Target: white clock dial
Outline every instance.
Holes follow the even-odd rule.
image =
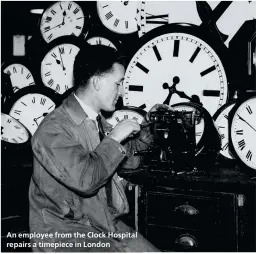
[[[46,55],[41,63],[41,78],[45,86],[46,86],[56,91],[57,93],[62,94],[73,86],[73,68],[75,57],[80,49],[76,45],[67,43],[63,43],[52,48]]]
[[[48,97],[42,94],[36,93],[30,93],[23,96],[15,102],[10,111],[9,115],[13,117],[23,124],[30,132],[33,135],[39,125],[46,115],[55,109],[55,103]]]
[[[19,144],[27,142],[29,138],[29,134],[25,127],[22,124],[12,117],[8,115],[1,113],[1,140],[11,143]]]
[[[16,63],[14,63],[9,65],[2,71],[5,73],[11,76],[10,77],[10,78],[12,86],[14,92],[18,91],[18,90],[28,86],[35,85],[35,82],[32,74],[27,67],[26,67],[22,64]]]
[[[115,45],[109,40],[103,37],[97,36],[93,37],[92,37],[87,40],[87,44],[88,43],[91,45],[103,45],[111,47],[115,49],[116,49]]]
[[[256,147],[255,143],[256,139],[256,97],[252,97],[254,98],[249,99],[240,105],[236,111],[232,119],[231,124],[231,138],[232,144],[236,153],[243,162],[244,164],[253,169],[256,169]]]
[[[100,19],[104,26],[113,32],[121,34],[129,34],[137,31],[137,26],[136,17],[138,2],[136,1],[97,1],[97,11]]]
[[[221,148],[220,153],[225,157],[229,159],[233,159],[233,155],[231,153],[229,149],[229,140],[228,121],[229,113],[234,106],[235,104],[235,102],[233,102],[233,103],[226,107],[221,112],[217,117],[215,121],[215,124],[220,135],[221,139]]]
[[[43,39],[48,43],[57,38],[63,36],[70,35],[74,35],[78,37],[81,33],[84,26],[84,14],[81,8],[76,2],[63,1],[54,3],[52,6],[51,6],[43,13],[40,25],[40,29]]]
[[[159,103],[173,104],[188,101],[190,99],[182,98],[175,93],[169,98],[169,91],[177,90],[184,93],[187,98],[197,97],[212,116],[217,109],[226,102],[228,91],[226,74],[224,68],[220,59],[213,49],[205,42],[199,38],[190,34],[178,32],[172,33],[166,33],[155,37],[143,45],[135,54],[129,64],[125,74],[124,83],[125,95],[123,99],[125,106],[131,106],[140,107],[148,111],[154,104]]]
[[[198,144],[202,137],[204,132],[205,126],[205,122],[203,118],[198,118],[195,122],[195,132],[196,138],[195,136],[196,142],[196,144]],[[195,111],[196,114],[198,114],[198,110],[191,106],[185,105],[187,106],[181,105],[174,106],[176,105],[173,106],[174,110],[181,111],[189,111],[187,112]]]
[[[139,6],[139,10],[140,14],[137,19],[137,23],[139,28],[138,30],[139,38],[151,30],[158,27],[166,24],[173,23],[184,22],[197,25],[201,25],[201,20],[198,14],[195,1],[141,1]]]
[[[107,119],[108,123],[110,123],[114,128],[118,123],[119,122],[123,120],[130,119],[134,119],[140,124],[141,124],[144,118],[143,115],[135,111],[130,110],[126,109],[123,109],[115,111],[111,117]]]

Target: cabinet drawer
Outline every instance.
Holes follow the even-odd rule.
[[[234,218],[233,205],[233,196],[231,195],[221,196],[221,198],[209,196],[196,196],[180,194],[160,193],[149,192],[147,196],[147,222],[150,223],[162,225],[199,230],[212,228],[216,229],[222,225],[231,226],[233,223]]]

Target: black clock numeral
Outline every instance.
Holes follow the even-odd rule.
[[[29,72],[28,75],[27,74],[26,79],[28,79],[32,76]]]
[[[226,137],[224,136],[226,135],[222,134],[220,135],[221,139],[224,139]]]
[[[46,26],[48,27],[44,27],[44,32],[48,32],[50,30],[50,26]]]
[[[50,54],[52,55],[51,56],[55,58],[57,58],[57,56],[54,52]]]
[[[115,117],[116,121],[119,122],[120,121],[118,117]]]
[[[72,12],[75,14],[77,14],[80,10],[81,9],[77,8]]]
[[[60,1],[59,3],[61,11],[62,10],[63,10],[61,3]]]
[[[72,50],[72,49],[71,47],[69,54],[71,54]]]
[[[243,130],[237,130],[236,133],[238,135],[243,135]]]
[[[14,143],[18,143],[18,141],[14,138],[12,138],[12,140]]]
[[[218,130],[220,128],[226,128],[223,126],[218,126]]]
[[[47,109],[49,110],[53,107],[55,106],[53,104],[52,106]]]
[[[173,57],[178,57],[179,51],[180,40],[175,40],[174,42]]]
[[[21,137],[18,137],[21,141],[25,140]]]
[[[124,115],[124,119],[128,119],[128,115]]]
[[[81,26],[77,26],[74,28],[79,29],[81,30],[83,28]]]
[[[125,28],[128,29],[128,21],[125,21]]]
[[[65,52],[64,51],[64,47],[59,47],[59,50],[60,54],[64,54]]]
[[[69,3],[68,8],[68,10],[70,10],[72,6],[72,3]]]
[[[138,118],[137,117],[133,117],[134,120],[138,121]]]
[[[147,74],[149,71],[147,68],[138,62],[136,64],[137,67]]]
[[[69,88],[68,85],[65,85],[65,89],[66,91],[70,89]]]
[[[56,11],[52,9],[51,12],[54,16],[56,13]]]
[[[40,104],[43,105],[45,104],[46,100],[46,98],[42,97],[40,101]]]
[[[191,57],[189,61],[190,61],[192,64],[199,53],[201,49],[200,47],[197,47],[195,51]]]
[[[28,86],[35,85],[35,82],[32,82],[28,84],[30,85]]]
[[[14,110],[14,113],[20,115],[21,111],[19,110]]]
[[[202,134],[202,132],[196,132],[195,136],[196,135],[197,136],[201,136]]]
[[[246,155],[246,158],[251,161],[252,157],[252,152],[249,150]]]
[[[252,110],[250,106],[247,106],[246,108],[249,114],[252,114]]]
[[[9,119],[8,118],[7,123],[11,123],[11,119]]]
[[[120,20],[118,19],[116,19],[113,26],[116,27],[118,26]]]
[[[220,90],[203,90],[203,96],[218,97],[220,96]]]
[[[55,90],[57,92],[61,91],[60,90],[60,86],[61,85],[57,84]]]
[[[15,67],[13,67],[13,73],[17,73],[17,71]]]
[[[2,140],[8,142],[9,141],[8,138],[2,136]]]
[[[25,106],[26,106],[28,105],[23,102],[20,102]]]
[[[14,125],[15,129],[20,129],[22,128],[18,125]]]
[[[106,5],[101,7],[104,8],[110,5]]]
[[[214,65],[205,70],[200,73],[200,74],[202,77],[210,73],[216,69],[216,66]]]
[[[129,85],[129,91],[143,92],[143,86],[139,85]]]
[[[47,82],[50,87],[54,84],[54,80],[52,79],[51,79]]]
[[[33,103],[35,103],[35,97],[33,97],[32,102]]]
[[[47,23],[51,22],[52,18],[48,16],[47,16],[45,20],[46,24]]]
[[[225,150],[228,148],[229,144],[228,142],[220,149]]]
[[[23,74],[23,66],[21,69],[21,74]]]
[[[154,45],[153,48],[155,54],[158,61],[161,61],[162,59],[160,54],[156,45]]]
[[[243,150],[244,149],[246,144],[245,143],[244,139],[238,142],[238,143],[240,150]]]
[[[51,40],[53,36],[53,34],[51,34],[48,36],[48,40]]]
[[[149,24],[168,24],[168,20],[169,14],[165,14],[161,15],[153,15],[146,17],[146,23]],[[164,19],[162,20],[157,20],[158,19]],[[156,20],[154,20],[155,18]]]
[[[227,116],[225,113],[224,118],[228,119],[228,114]]]
[[[50,76],[51,75],[51,71],[48,72],[43,75],[47,76]]]
[[[113,15],[111,11],[109,12],[105,15],[105,16],[107,20],[108,20],[113,17]]]
[[[84,17],[79,17],[77,18],[75,19],[77,20],[82,19]]]

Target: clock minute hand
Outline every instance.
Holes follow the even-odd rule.
[[[60,48],[57,49],[59,49],[59,53],[62,65],[63,71],[67,70],[66,69],[64,65],[63,60],[61,54],[62,56]]]
[[[249,123],[239,115],[238,114],[239,119],[243,121],[248,125],[255,131],[256,131],[256,129]]]

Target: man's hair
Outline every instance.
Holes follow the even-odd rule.
[[[86,88],[91,77],[96,76],[100,76],[109,73],[113,70],[113,65],[116,63],[122,64],[126,68],[126,61],[125,56],[120,53],[116,50],[114,48],[102,45],[92,45],[86,44],[85,47],[81,48],[75,58],[74,65],[73,73],[74,79],[74,90],[79,88],[83,89]]]

